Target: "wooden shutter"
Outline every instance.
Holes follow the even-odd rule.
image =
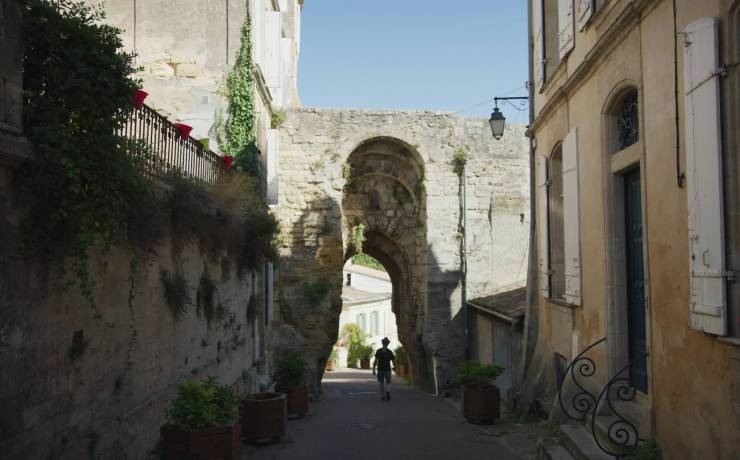
[[[562,163],[563,195],[564,243],[565,285],[565,297],[567,302],[574,305],[581,305],[581,275],[580,252],[580,226],[578,161],[577,128],[573,128],[563,142],[563,159]]]
[[[535,86],[538,91],[541,90],[545,82],[545,58],[544,35],[544,29],[543,0],[532,0],[532,21],[534,34],[533,49],[533,53],[535,76]]]
[[[559,55],[561,60],[567,56],[574,47],[574,32],[573,9],[573,0],[558,0],[558,19],[559,29],[558,33],[559,47]]]
[[[549,187],[548,174],[548,161],[546,157],[542,156],[537,156],[537,171],[538,191],[537,195],[538,217],[539,241],[539,250],[540,292],[543,297],[549,297],[550,291],[549,249],[548,208],[548,191]]]
[[[578,4],[577,19],[578,30],[580,31],[584,30],[593,13],[594,9],[594,0],[576,0],[577,4]]]
[[[720,108],[720,93],[718,73],[718,22],[716,18],[706,17],[697,20],[688,25],[684,31],[684,57],[685,131],[690,279],[690,305],[691,327],[711,334],[722,335],[727,334],[727,313],[724,229]]]

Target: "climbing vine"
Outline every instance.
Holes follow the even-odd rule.
[[[221,149],[228,155],[235,157],[235,165],[238,169],[259,177],[259,151],[256,144],[255,125],[256,117],[254,103],[254,67],[252,59],[251,28],[251,20],[248,14],[246,19],[241,29],[240,47],[237,52],[235,64],[228,76],[226,86],[226,97],[228,104],[228,110],[226,116],[220,114],[214,123],[213,132]]]

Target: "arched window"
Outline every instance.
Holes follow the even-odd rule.
[[[616,139],[615,146],[617,152],[623,150],[639,141],[639,126],[638,93],[636,89],[630,89],[619,99],[615,105],[613,113],[616,125],[615,130]]]
[[[548,176],[549,181],[548,194],[548,201],[549,213],[548,217],[549,243],[550,299],[563,300],[565,296],[565,274],[564,241],[563,200],[562,148],[562,144],[557,146],[550,157]]]

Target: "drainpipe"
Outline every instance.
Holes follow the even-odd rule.
[[[538,289],[537,266],[536,221],[536,182],[534,152],[534,136],[530,130],[535,118],[534,113],[535,84],[534,79],[532,31],[533,27],[530,2],[528,2],[528,61],[529,67],[528,71],[529,77],[528,85],[529,93],[529,125],[527,134],[529,138],[530,152],[529,159],[530,173],[529,177],[530,183],[530,220],[529,255],[527,277],[527,311],[522,339],[523,341],[519,380],[520,385],[523,381],[533,357],[538,335],[538,299],[537,295]]]
[[[462,301],[463,317],[465,328],[465,340],[464,355],[466,360],[470,360],[469,327],[469,321],[467,299],[467,244],[468,236],[467,213],[467,198],[466,200],[467,191],[466,160],[463,164],[462,173],[462,183],[463,187],[462,200],[463,228],[462,259]]]

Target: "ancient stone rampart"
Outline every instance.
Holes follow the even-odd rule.
[[[342,265],[356,251],[350,243],[351,230],[363,224],[367,240],[363,250],[386,265],[394,285],[393,309],[397,314],[400,338],[411,357],[411,371],[417,385],[438,391],[452,378],[457,362],[465,357],[466,320],[462,302],[463,277],[462,238],[464,225],[467,221],[467,295],[468,299],[512,284],[525,283],[528,240],[528,148],[523,126],[510,126],[501,141],[493,140],[486,119],[462,118],[443,113],[391,111],[307,109],[291,110],[280,130],[280,148],[277,216],[281,219],[284,242],[276,290],[277,312],[280,328],[274,339],[277,349],[301,348],[310,359],[314,372],[314,383],[318,386],[324,362],[336,340],[341,301]],[[455,154],[468,157],[464,185],[455,168]],[[312,294],[316,285],[329,287],[327,295],[317,301]],[[467,218],[462,216],[464,190],[466,199]]]

